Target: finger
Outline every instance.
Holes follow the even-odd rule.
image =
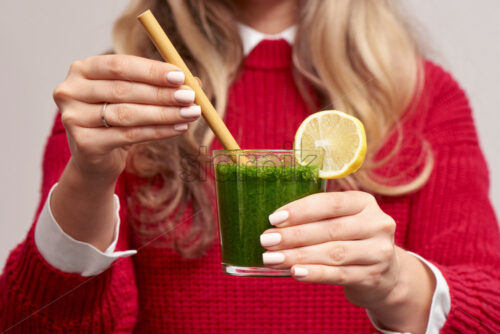
[[[382,277],[380,273],[384,272],[377,265],[367,266],[357,266],[335,267],[323,265],[297,265],[292,267],[291,272],[293,278],[300,281],[314,283],[348,286],[378,286]]]
[[[168,138],[180,135],[187,131],[189,125],[186,123],[179,123],[181,124],[156,126],[128,127],[94,128],[82,128],[72,129],[72,134],[75,143],[77,143],[79,150],[90,155],[97,155],[107,153],[113,149],[120,147],[127,147],[128,145]]]
[[[125,81],[86,80],[82,79],[74,83],[70,89],[74,90],[67,94],[82,102],[95,104],[107,102],[108,103],[127,103],[144,104],[166,106],[187,106],[193,103],[195,98],[195,94],[193,90],[187,86],[182,86],[178,89],[154,86],[140,83],[136,83]]]
[[[285,249],[289,249],[325,243],[330,241],[355,240],[366,239],[372,237],[377,231],[377,225],[373,224],[366,224],[362,217],[356,216],[341,217],[332,219],[287,227],[283,227],[266,230],[260,237],[262,246],[271,251]]]
[[[151,85],[175,87],[184,84],[185,76],[181,69],[172,64],[135,56],[113,55],[104,55],[87,58],[76,65],[77,70],[79,69],[84,77],[93,80],[118,80],[139,82]]]
[[[104,116],[107,124],[113,127],[130,127],[154,125],[164,125],[191,122],[199,118],[201,114],[201,109],[198,105],[194,105],[187,107],[170,107],[124,103],[122,104],[106,104],[104,112]],[[63,119],[65,124],[72,122],[76,125],[86,127],[100,127],[104,126],[102,120],[103,104],[90,105],[78,102],[70,108],[67,108],[63,113]],[[88,112],[81,111],[89,108]]]
[[[357,265],[366,265],[378,263],[386,261],[394,250],[390,242],[387,242],[387,246],[377,238],[355,241],[334,241],[315,245],[277,251],[267,252],[263,253],[263,261],[264,265],[279,268],[289,268],[296,264],[318,264],[332,266]]]
[[[364,209],[369,201],[374,200],[373,196],[367,193],[356,191],[347,191],[345,192],[332,192],[313,194],[292,202],[278,209],[269,216],[269,220],[272,225],[276,225],[280,227],[291,226],[338,217],[357,214]]]

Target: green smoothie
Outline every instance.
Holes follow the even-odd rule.
[[[325,190],[326,182],[318,177],[318,166],[302,166],[291,164],[284,166],[251,166],[239,165],[226,161],[225,163],[215,164],[215,171],[222,250],[222,261],[224,265],[247,267],[263,267],[262,255],[265,250],[260,244],[260,235],[267,229],[271,228],[268,217],[273,211],[287,203],[305,196]]]

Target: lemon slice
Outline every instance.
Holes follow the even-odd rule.
[[[363,124],[358,119],[343,112],[334,110],[328,110],[315,113],[306,118],[299,127],[295,136],[294,143],[295,157],[299,164],[303,165],[307,163],[302,158],[302,150],[316,150],[320,148],[324,150],[324,154],[323,165],[319,172],[319,177],[326,179],[334,179],[344,177],[358,170],[362,164],[366,153],[366,137]]]

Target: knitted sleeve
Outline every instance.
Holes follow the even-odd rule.
[[[464,333],[472,331],[500,333],[500,237],[497,219],[488,197],[489,185],[488,169],[482,152],[479,145],[470,107],[466,96],[451,76],[435,65],[428,64],[428,84],[434,93],[424,131],[425,137],[432,146],[435,159],[434,170],[428,182],[414,197],[407,243],[408,250],[414,251],[435,264],[441,271],[449,284],[451,299],[451,309],[442,333]]]
[[[91,332],[131,332],[136,322],[137,312],[137,295],[132,260],[128,258],[118,260],[107,270],[97,276],[85,277],[60,271],[46,262],[36,247],[34,239],[34,227],[49,191],[53,184],[57,182],[70,156],[65,131],[58,113],[44,153],[41,197],[33,224],[24,240],[10,254],[0,279],[0,332],[44,333]],[[127,224],[121,224],[117,249],[128,249],[129,235]],[[126,198],[121,193],[123,189],[119,182],[116,192],[121,199]],[[122,221],[126,221],[123,209],[120,214]],[[122,208],[126,207],[125,203],[121,203]]]

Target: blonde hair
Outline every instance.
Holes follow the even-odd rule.
[[[357,117],[364,123],[367,135],[368,147],[366,162],[358,172],[339,182],[343,188],[355,188],[386,195],[400,195],[417,190],[428,180],[433,164],[430,148],[423,142],[423,168],[409,183],[388,185],[394,177],[385,178],[372,171],[388,162],[396,152],[402,140],[401,119],[417,98],[422,86],[421,56],[416,42],[394,1],[386,0],[301,0],[299,19],[293,51],[294,73],[298,87],[313,86],[315,97],[304,94],[304,98],[315,108],[311,101],[319,99],[324,109],[334,107]],[[181,165],[183,155],[200,156],[199,146],[210,146],[213,136],[203,121],[199,121],[183,137],[137,145],[129,153],[129,170],[151,181],[134,191],[131,197],[132,222],[139,237],[147,239],[162,233],[168,236],[162,239],[186,257],[197,257],[210,245],[215,234],[212,204],[206,195],[208,182],[198,178],[185,183],[178,176],[181,171],[198,175],[202,172],[191,164]],[[201,78],[205,92],[213,100],[220,115],[224,116],[228,91],[243,59],[242,47],[235,19],[235,11],[230,0],[133,0],[122,16],[117,20],[114,30],[114,46],[117,53],[131,54],[156,59],[160,59],[152,44],[136,21],[136,16],[148,8],[152,9],[192,71]],[[195,214],[187,232],[175,233],[182,207],[187,201],[191,203]],[[382,159],[376,154],[394,130],[398,139],[394,149]]]

